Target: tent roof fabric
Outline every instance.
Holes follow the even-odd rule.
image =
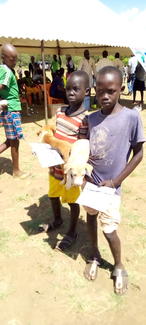
[[[112,54],[118,51],[122,55],[129,55],[132,53],[129,47],[121,47],[103,44],[92,44],[88,43],[70,42],[66,42],[62,40],[61,41],[55,40],[51,41],[47,40],[49,41],[44,41],[44,50],[45,54],[58,54],[58,47],[60,50],[60,55],[66,54],[75,55],[83,55],[84,50],[88,48],[89,49],[91,54],[94,55],[99,55],[101,54],[103,50],[108,50],[109,54]],[[14,45],[17,49],[18,53],[39,54],[40,54],[41,41],[39,40],[32,39],[26,38],[27,39],[22,38],[2,37],[0,37],[0,46],[5,43],[10,43]]]
[[[68,0],[58,0],[54,1],[50,0],[41,0],[41,4],[33,0],[25,0],[22,11],[20,7],[20,0],[7,0],[6,3],[0,5],[1,16],[0,23],[0,29],[1,33],[0,38],[0,44],[8,42],[12,43],[17,49],[19,53],[24,53],[35,54],[40,53],[40,46],[41,40],[44,40],[45,54],[58,54],[58,43],[57,39],[59,40],[60,54],[82,55],[85,48],[90,49],[90,53],[100,55],[104,49],[108,49],[110,55],[118,51],[119,51],[121,55],[129,55],[132,53],[130,49],[130,42],[125,36],[127,33],[127,26],[125,26],[123,21],[121,21],[118,15],[98,0],[92,0],[87,4],[85,0],[74,0],[72,4],[68,4]]]

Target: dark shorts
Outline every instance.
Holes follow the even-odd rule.
[[[145,89],[145,85],[144,81],[141,81],[137,79],[135,79],[133,89],[135,91],[139,90],[140,91],[144,91]]]
[[[13,140],[17,139],[21,139],[23,138],[23,134],[21,124],[21,115],[19,111],[13,112],[3,111],[0,115],[0,126],[4,126],[6,137],[8,139]]]

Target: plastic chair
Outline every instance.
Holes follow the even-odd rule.
[[[50,90],[51,84],[52,83],[48,84],[47,94],[48,104],[49,105],[55,104],[64,103],[64,100],[60,98],[55,98],[50,96]]]
[[[29,116],[30,116],[30,114],[29,109],[30,109],[28,105],[29,105],[28,100],[29,99],[27,99],[25,94],[20,94],[20,96],[19,97],[22,108],[22,112],[23,114],[24,103],[25,105],[26,111],[26,115]]]
[[[25,84],[25,92],[27,101],[29,106],[33,105],[32,104],[32,88],[31,87],[27,87]]]
[[[39,86],[31,87],[25,86],[25,90],[27,101],[28,99],[28,103],[31,107],[32,103],[32,94],[36,96],[38,93],[39,101],[40,103],[41,88]]]
[[[47,83],[46,84],[46,90],[49,92],[51,84],[51,82]],[[40,87],[43,92],[44,90],[44,85],[42,84],[40,84]]]
[[[21,103],[24,104],[22,103],[27,103],[27,99],[25,95],[20,95],[19,98]]]

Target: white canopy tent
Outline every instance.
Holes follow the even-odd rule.
[[[66,54],[82,56],[85,49],[89,49],[91,55],[101,55],[103,51],[103,50],[107,50],[109,54],[115,54],[113,53],[118,52],[123,56],[130,56],[132,53],[130,47],[122,46],[115,46],[105,44],[107,43],[99,44],[86,43],[72,42],[55,39],[57,40],[49,41],[44,41],[44,54],[56,54],[60,53],[60,55],[68,55]],[[5,43],[10,43],[14,45],[17,49],[18,53],[26,53],[31,55],[34,54],[40,54],[41,43],[41,39],[20,38],[12,37],[0,37],[0,46]]]
[[[120,20],[119,16],[98,0],[92,0],[88,2],[84,0],[74,0],[72,3],[67,0],[58,0],[54,1],[50,0],[41,0],[41,2],[37,2],[36,0],[27,0],[23,1],[17,0],[6,0],[8,1],[0,5],[0,11],[1,15],[0,24],[0,45],[8,42],[13,44],[17,49],[19,53],[38,54],[41,48],[43,63],[44,61],[44,54],[58,54],[83,55],[84,49],[89,48],[91,55],[95,54],[97,55],[101,54],[104,49],[108,50],[109,54],[113,54],[118,51],[122,55],[129,55],[133,52],[129,49],[133,46],[133,42],[126,37],[127,30],[127,26],[124,22]],[[47,124],[47,106],[46,91],[44,86],[45,102],[45,118]],[[45,75],[44,64],[43,67],[44,83],[45,85]]]
[[[102,50],[108,47],[109,53],[115,53],[118,49],[122,55],[129,55],[131,52],[129,47],[134,44],[129,44],[129,41],[126,36],[127,30],[126,26],[122,20],[121,22],[118,15],[98,0],[92,0],[88,2],[84,0],[74,0],[72,3],[67,0],[58,0],[54,1],[50,0],[42,0],[38,2],[34,0],[27,0],[23,1],[17,0],[7,0],[7,2],[0,5],[0,11],[1,15],[0,24],[0,44],[6,42],[10,42],[15,45],[20,53],[31,53],[35,54],[40,53],[41,40],[44,40],[44,50],[46,54],[58,54],[58,46],[60,49],[60,54],[82,55],[85,48],[89,48],[92,54],[101,54]]]

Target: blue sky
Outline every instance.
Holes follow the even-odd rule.
[[[129,9],[136,8],[140,9],[138,10],[142,10],[146,9],[146,0],[115,0],[99,0],[113,10],[118,13],[120,13]],[[9,0],[0,0],[0,4],[7,2]]]
[[[118,14],[125,12],[128,10],[130,11],[133,8],[137,8],[141,11],[146,10],[146,0],[100,0],[101,2]],[[0,4],[3,4],[7,2],[9,0],[0,0]]]
[[[146,0],[138,0],[140,1],[136,0],[101,0],[102,4],[103,3],[113,10],[118,13],[128,10],[128,9],[137,8],[141,10],[142,10],[146,9]]]

